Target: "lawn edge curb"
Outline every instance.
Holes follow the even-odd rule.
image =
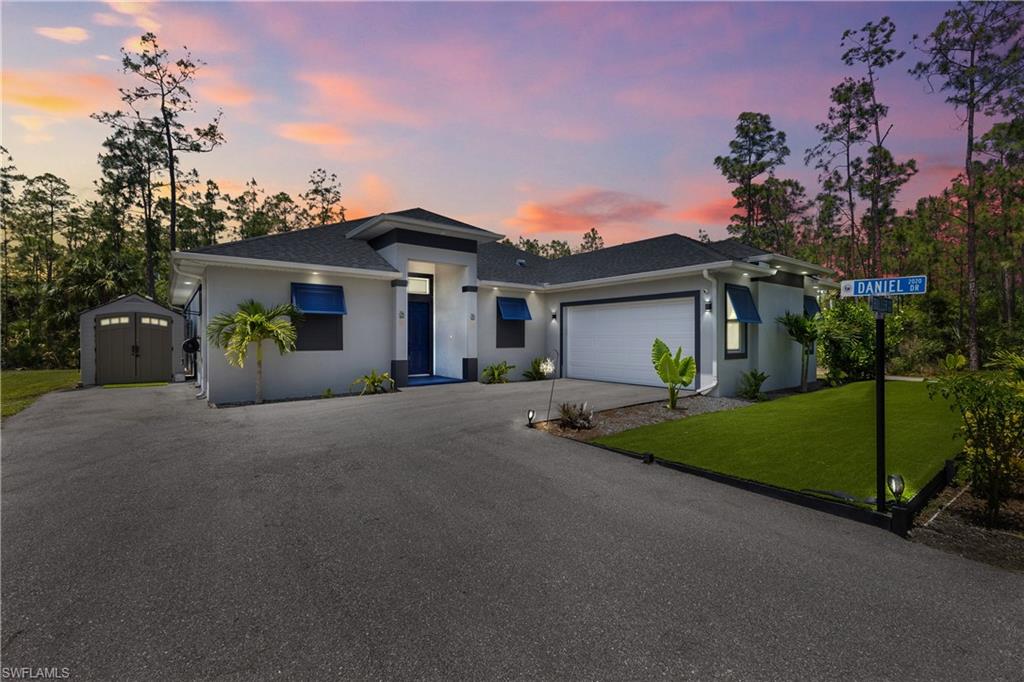
[[[756,481],[664,459],[647,453],[639,453],[595,442],[575,440],[575,442],[642,461],[648,459],[665,468],[696,476],[743,490],[816,510],[890,531],[905,538],[911,527],[915,516],[929,501],[952,481],[956,470],[956,460],[946,460],[945,464],[914,497],[904,505],[893,505],[891,514],[885,514],[872,510],[855,507],[850,505]]]

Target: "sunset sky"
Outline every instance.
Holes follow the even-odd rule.
[[[954,109],[905,72],[913,62],[911,34],[931,31],[947,4],[591,4],[21,3],[2,3],[3,142],[24,174],[52,172],[68,179],[77,192],[88,195],[98,174],[96,156],[106,130],[88,114],[118,106],[119,49],[150,29],[176,54],[183,44],[207,63],[193,92],[199,104],[193,124],[205,122],[221,108],[227,144],[212,153],[183,160],[233,194],[253,175],[266,190],[299,193],[313,168],[324,167],[341,177],[349,217],[419,206],[506,234],[577,240],[581,232],[596,225],[610,244],[675,231],[695,237],[700,226],[721,237],[732,211],[731,189],[713,166],[714,155],[726,152],[737,114],[749,110],[769,113],[788,137],[792,154],[779,176],[799,178],[814,194],[816,173],[802,164],[804,150],[816,141],[814,126],[826,116],[829,89],[846,75],[859,75],[840,61],[842,31],[889,14],[897,25],[896,41],[909,55],[882,73],[881,98],[891,106],[892,147],[898,158],[916,157],[922,170],[901,195],[902,207],[945,186],[961,162],[963,138]]]

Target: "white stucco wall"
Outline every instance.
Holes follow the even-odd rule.
[[[204,317],[211,318],[221,313],[234,311],[242,300],[253,298],[268,306],[290,302],[292,282],[339,285],[344,287],[347,310],[343,325],[343,351],[298,351],[282,356],[270,342],[264,344],[263,383],[265,399],[291,398],[318,395],[328,388],[337,393],[348,392],[354,379],[372,370],[389,371],[391,358],[391,347],[387,341],[391,334],[392,289],[388,280],[310,274],[306,272],[293,272],[222,267],[208,267],[204,283]],[[220,349],[210,348],[205,359],[207,398],[214,403],[250,401],[255,397],[255,353],[252,348],[244,368],[230,366]]]
[[[468,351],[467,338],[468,318],[464,301],[465,294],[462,290],[466,267],[444,264],[435,264],[434,271],[434,373],[442,376],[462,378],[462,361]]]
[[[763,387],[765,391],[794,387],[800,385],[801,361],[801,348],[776,320],[787,312],[802,314],[804,289],[765,282],[757,282],[755,298],[762,321],[757,330],[758,344],[755,366],[770,375]]]

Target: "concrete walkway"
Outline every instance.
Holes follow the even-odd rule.
[[[545,412],[550,383],[489,386],[466,384],[413,388],[398,394],[211,410],[185,386],[53,393],[4,423],[2,450],[2,654],[4,666],[69,666],[73,679],[470,678],[638,679],[658,676],[811,679],[1019,679],[1024,665],[1024,577],[947,555],[876,529],[639,462],[522,427],[527,407]],[[554,399],[590,400],[598,409],[662,398],[662,390],[559,380]]]

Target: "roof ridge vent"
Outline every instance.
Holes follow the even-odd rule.
[[[523,258],[517,258],[515,262],[517,266],[522,267],[527,267],[527,261]]]

